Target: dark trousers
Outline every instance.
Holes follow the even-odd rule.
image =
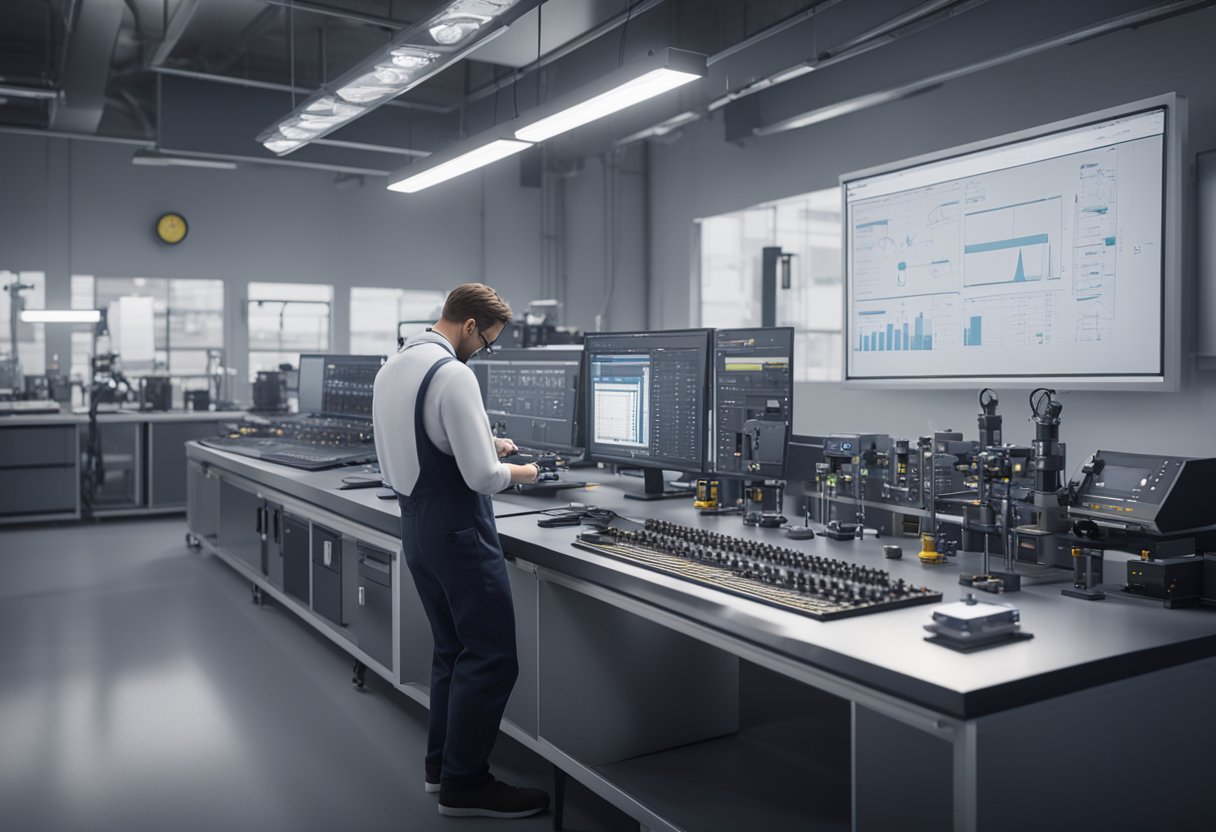
[[[497,540],[488,541],[481,521],[468,528],[449,529],[472,522],[467,515],[462,519],[429,500],[402,497],[402,536],[405,559],[431,627],[434,643],[431,685],[427,763],[442,762],[442,782],[446,785],[475,784],[489,774],[488,758],[496,740],[505,706],[518,674],[513,606],[506,568]]]

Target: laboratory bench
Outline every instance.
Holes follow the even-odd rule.
[[[968,655],[924,641],[933,605],[908,607],[826,622],[697,585],[572,545],[579,528],[538,528],[537,512],[579,501],[635,519],[657,518],[871,566],[958,600],[960,575],[979,572],[979,555],[962,553],[940,567],[920,564],[916,538],[790,541],[777,529],[744,527],[738,515],[699,516],[688,500],[641,502],[624,499],[642,482],[595,469],[575,472],[592,486],[539,497],[505,493],[493,498],[515,604],[520,674],[501,726],[504,732],[554,765],[557,790],[571,776],[650,829],[1018,829],[1086,824],[1143,829],[1202,815],[1216,722],[1207,700],[1216,686],[1216,610],[1166,609],[1158,603],[1111,594],[1104,602],[1061,597],[1069,572],[993,600],[1016,604],[1031,638]],[[397,502],[378,498],[374,489],[339,490],[343,477],[360,468],[306,472],[190,444],[188,454],[187,540],[250,580],[254,600],[272,598],[408,697],[426,706],[431,662],[431,631],[402,560]],[[903,559],[883,559],[882,544],[903,543]]]
[[[98,414],[99,439],[105,474],[94,499],[93,517],[133,516],[182,512],[186,504],[186,441],[216,435],[223,423],[241,420],[244,412],[144,412],[119,410]],[[0,415],[0,524],[24,523],[80,519],[82,515],[81,480],[89,429],[88,413],[65,411],[57,414]]]

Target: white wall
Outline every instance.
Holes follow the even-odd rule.
[[[650,190],[651,205],[650,326],[678,327],[689,323],[690,276],[693,270],[692,223],[694,219],[837,184],[840,174],[1037,125],[1173,90],[1189,98],[1191,154],[1216,147],[1216,54],[1212,46],[1216,25],[1216,9],[1208,9],[1142,28],[1055,50],[949,83],[932,92],[799,130],[736,145],[723,142],[721,119],[695,125],[677,143],[652,146]],[[1063,438],[1073,445],[1070,464],[1095,447],[1216,456],[1216,373],[1193,374],[1182,393],[1072,393],[1064,396]],[[843,388],[841,384],[800,384],[795,401],[795,428],[800,434],[872,430],[913,437],[935,428],[954,427],[974,437],[976,405],[974,392],[868,391]],[[1007,440],[1024,442],[1032,435],[1024,393],[1008,390],[1002,400]],[[904,69],[903,78],[916,78],[916,71]]]
[[[347,349],[349,287],[358,285],[445,289],[467,280],[484,280],[496,286],[518,310],[538,295],[539,283],[540,190],[518,187],[518,165],[509,162],[411,197],[386,191],[383,180],[368,179],[361,188],[335,189],[331,173],[250,165],[232,171],[131,166],[129,146],[0,134],[0,268],[47,270],[47,305],[66,307],[69,301],[68,275],[222,278],[226,281],[228,363],[245,368],[246,334],[240,312],[248,281],[296,281],[329,283],[335,285],[334,350]],[[154,220],[168,209],[184,214],[190,227],[187,239],[176,247],[159,244],[152,232]],[[66,328],[48,329],[48,352],[68,356]]]

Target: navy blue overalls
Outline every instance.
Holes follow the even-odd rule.
[[[489,776],[488,758],[496,740],[501,718],[518,673],[513,603],[490,498],[468,488],[453,456],[442,452],[427,436],[423,417],[425,396],[436,371],[456,358],[444,357],[431,366],[419,387],[413,415],[420,472],[411,496],[398,495],[404,556],[432,629],[434,644],[431,685],[427,763],[442,763],[442,782],[446,785],[473,785]]]

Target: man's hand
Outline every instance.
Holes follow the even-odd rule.
[[[500,459],[518,452],[518,447],[513,441],[507,438],[494,438],[497,455]]]
[[[540,467],[534,463],[524,465],[508,464],[507,466],[511,473],[511,480],[512,484],[523,483],[531,483],[536,482],[540,473]]]

